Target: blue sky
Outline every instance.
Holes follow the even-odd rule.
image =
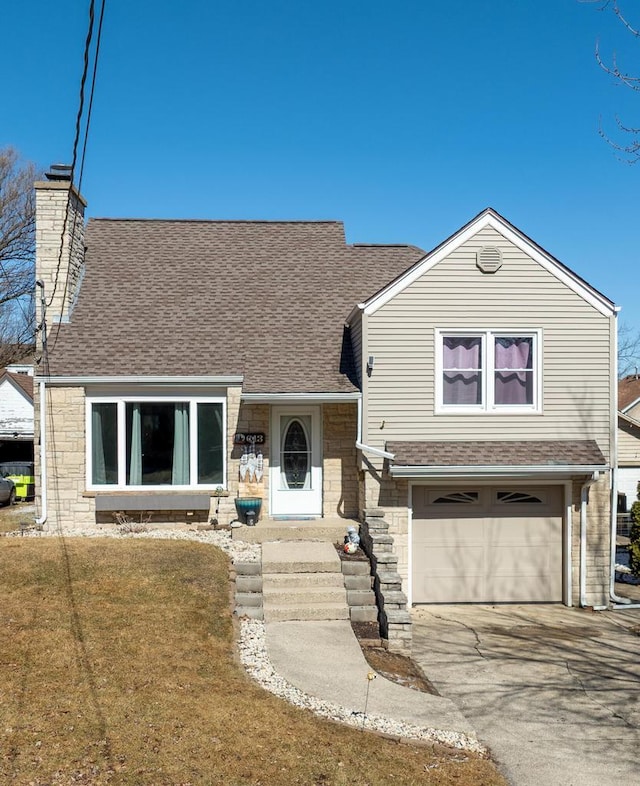
[[[640,330],[638,255],[638,190],[640,167],[621,163],[598,134],[599,123],[613,131],[616,113],[630,125],[640,125],[640,95],[616,86],[594,61],[594,46],[599,37],[604,57],[617,50],[621,62],[640,75],[640,46],[609,13],[575,0],[173,0],[108,0],[83,186],[90,216],[344,220],[349,242],[408,242],[429,250],[483,209],[491,206],[623,308],[621,320]],[[3,5],[3,107],[0,116],[0,145],[11,144],[40,166],[70,161],[89,2],[85,0],[25,0]]]

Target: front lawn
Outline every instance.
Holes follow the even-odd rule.
[[[251,682],[236,659],[226,556],[213,546],[171,540],[19,538],[0,537],[0,783],[56,786],[63,784],[194,785],[277,784],[451,784],[505,786],[492,764],[473,755],[436,746],[408,746],[319,719],[272,696]]]

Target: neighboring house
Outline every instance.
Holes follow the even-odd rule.
[[[490,208],[484,211],[430,253],[411,246],[349,245],[340,222],[181,221],[91,219],[84,235],[84,201],[61,175],[50,174],[51,180],[37,184],[37,274],[47,302],[48,350],[37,380],[45,415],[41,444],[46,479],[40,517],[51,527],[106,519],[113,508],[158,509],[157,521],[208,518],[220,504],[218,517],[224,524],[235,517],[234,497],[261,497],[263,518],[362,517],[364,510],[381,509],[390,527],[404,588],[413,603],[543,601],[599,606],[609,603],[611,511],[610,469],[614,456],[616,422],[614,357],[617,311],[612,303]],[[59,275],[59,242],[66,231]],[[69,194],[71,211],[62,227]]]
[[[33,397],[33,367],[12,365],[0,371],[0,462],[13,461],[33,461],[34,416]]]
[[[625,513],[629,511],[632,504],[636,501],[640,479],[640,376],[636,374],[626,377],[619,381],[618,394],[618,512]]]

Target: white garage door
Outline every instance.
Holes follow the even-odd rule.
[[[414,486],[412,493],[413,509],[412,532],[412,602],[417,603],[492,602],[562,602],[562,531],[563,487],[508,486],[470,487],[442,487]]]

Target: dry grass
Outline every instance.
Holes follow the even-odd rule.
[[[264,692],[248,679],[235,658],[226,556],[211,546],[173,541],[0,538],[0,783],[38,786],[68,784],[116,785],[307,784],[464,784],[468,786],[505,786],[490,762],[442,747],[408,746],[319,719]]]
[[[0,534],[13,531],[20,529],[20,523],[23,522],[30,525],[34,523],[35,513],[35,506],[31,503],[26,503],[22,502],[12,506],[4,506],[0,507]]]

